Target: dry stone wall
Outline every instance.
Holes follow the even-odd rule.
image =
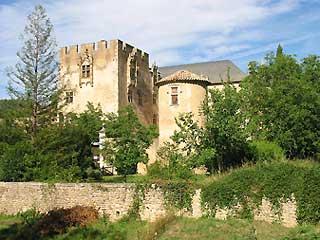
[[[60,208],[67,208],[79,205],[84,206],[90,206],[96,208],[101,215],[106,215],[113,221],[119,219],[127,214],[132,207],[136,197],[136,188],[134,184],[80,183],[61,183],[57,184],[35,183],[30,182],[26,183],[10,183],[0,182],[0,214],[16,214],[34,208],[42,212],[46,212],[53,209]],[[258,208],[254,210],[254,219],[270,222],[279,222],[288,227],[297,226],[296,203],[293,196],[291,200],[283,201],[279,209],[275,210],[268,199],[263,199],[261,204]],[[166,211],[164,195],[161,188],[154,186],[144,190],[143,198],[140,205],[139,214],[143,220],[154,221],[158,218],[165,215]],[[185,213],[186,216],[195,217],[201,217],[207,213],[201,208],[201,190],[197,189],[192,199],[192,206],[191,211]],[[240,206],[235,206],[235,209],[217,209],[215,217],[218,219],[225,219],[228,217],[232,217]]]

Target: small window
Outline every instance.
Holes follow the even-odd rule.
[[[90,76],[90,65],[86,64],[84,65],[82,65],[82,78],[89,78]]]
[[[132,103],[132,99],[133,101],[132,96],[132,90],[129,90],[128,93],[128,102],[131,103]]]
[[[153,120],[152,120],[154,125],[157,125],[157,114],[153,114]]]
[[[73,103],[73,92],[71,91],[67,91],[69,92],[66,92],[65,100],[67,104]]]
[[[138,97],[138,103],[141,107],[143,105],[142,94],[140,90],[139,89],[137,93]]]
[[[171,105],[177,105],[179,104],[178,97],[178,87],[171,87]]]

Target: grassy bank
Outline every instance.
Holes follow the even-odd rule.
[[[253,222],[246,220],[239,220],[231,219],[223,221],[210,218],[190,219],[192,218],[175,218],[169,217],[152,224],[136,220],[124,220],[112,223],[105,219],[100,219],[93,223],[83,227],[72,227],[66,233],[44,238],[49,240],[101,240],[105,239],[112,240],[196,240],[207,240],[211,239],[220,240],[227,240],[231,239],[242,240],[314,240],[320,239],[320,226],[304,225],[292,229],[284,227],[278,224],[270,224],[263,222]],[[0,239],[7,240],[15,240],[18,233],[22,229],[21,225],[23,220],[20,216],[0,216]]]

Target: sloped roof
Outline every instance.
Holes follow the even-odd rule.
[[[160,67],[159,69],[161,77],[164,78],[178,71],[182,70],[186,70],[201,76],[207,76],[211,84],[220,84],[222,78],[225,82],[227,80],[228,70],[231,78],[231,82],[239,82],[246,76],[232,61],[228,60],[223,60],[221,61],[215,61],[199,63],[188,64],[172,66],[164,67]]]
[[[171,82],[182,81],[202,81],[206,83],[206,84],[210,84],[210,83],[207,76],[199,75],[186,70],[180,70],[164,78],[163,78],[159,81],[157,83]]]

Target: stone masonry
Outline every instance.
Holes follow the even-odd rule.
[[[134,184],[119,184],[97,183],[63,183],[53,184],[26,182],[13,183],[0,182],[0,214],[16,214],[34,208],[41,212],[46,212],[53,209],[60,208],[67,208],[79,205],[84,206],[90,206],[96,208],[102,216],[105,215],[109,217],[111,221],[115,221],[126,215],[132,207],[136,194],[136,188]],[[293,196],[291,200],[283,201],[280,208],[282,210],[277,212],[272,208],[272,204],[267,199],[263,199],[259,208],[254,210],[254,220],[273,222],[279,222],[288,227],[293,227],[297,225],[296,204]],[[153,221],[165,215],[166,211],[164,195],[160,187],[153,186],[145,191],[139,211],[142,220]],[[184,215],[186,216],[195,217],[202,217],[205,213],[201,206],[201,189],[197,189],[192,199],[192,210]],[[217,209],[215,218],[220,219],[225,219],[233,215],[235,209]]]

